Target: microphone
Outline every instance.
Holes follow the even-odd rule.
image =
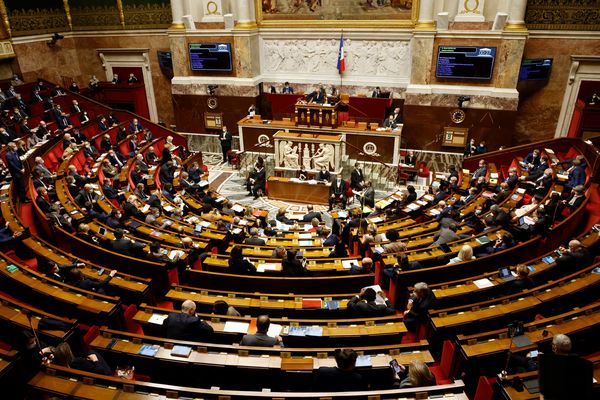
[[[33,326],[32,318],[32,314],[30,310],[24,309],[22,312],[28,320],[30,328],[33,334],[35,344],[38,351],[41,356],[41,360],[43,365],[47,365],[51,362],[52,358],[52,354],[47,354],[42,352],[42,347],[38,337],[36,329]]]

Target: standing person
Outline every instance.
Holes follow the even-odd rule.
[[[223,126],[222,131],[219,138],[221,145],[222,152],[223,158],[223,163],[227,163],[228,161],[228,153],[231,149],[232,145],[232,136],[230,132],[228,131],[226,126]]]
[[[8,143],[8,151],[6,154],[6,158],[7,164],[19,197],[22,202],[31,202],[30,198],[26,196],[26,191],[24,177],[25,170],[22,162],[17,151],[17,145],[13,142]]]

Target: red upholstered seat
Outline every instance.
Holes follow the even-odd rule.
[[[88,345],[98,336],[99,332],[99,327],[95,325],[89,328],[83,338],[84,344]]]
[[[435,364],[430,367],[431,372],[435,375],[437,384],[439,385],[452,383],[452,378],[451,376],[453,367],[455,363],[456,346],[455,343],[449,340],[445,340],[443,344],[443,348],[440,362],[439,364]]]
[[[495,381],[495,378],[488,378],[484,376],[480,376],[478,384],[474,398],[474,400],[492,400],[494,396],[493,382]]]
[[[138,310],[135,304],[131,304],[125,308],[124,313],[124,319],[126,330],[131,333],[139,334],[143,335],[144,332],[141,326],[134,319],[135,316]]]

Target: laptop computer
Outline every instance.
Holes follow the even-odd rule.
[[[502,280],[506,282],[514,280],[515,278],[507,267],[501,267],[499,270],[499,275]]]

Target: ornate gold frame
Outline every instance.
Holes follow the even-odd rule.
[[[289,20],[264,20],[262,10],[262,0],[255,0],[256,17],[257,25],[262,28],[306,28],[304,27],[332,28],[414,28],[418,18],[420,0],[413,0],[411,15],[411,19],[404,19],[358,20],[303,20],[299,19]]]

